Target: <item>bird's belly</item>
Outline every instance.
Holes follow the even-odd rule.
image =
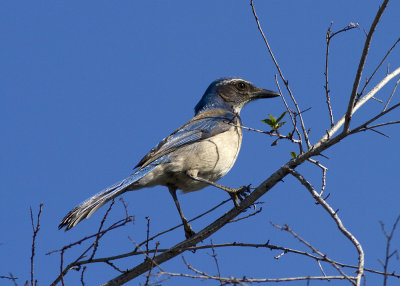
[[[169,174],[168,179],[168,183],[173,185],[185,192],[189,192],[199,190],[207,186],[208,184],[194,180],[188,177],[187,171],[196,171],[198,177],[212,181],[216,181],[225,175],[231,169],[237,158],[241,145],[241,141],[242,137],[237,128],[233,128],[228,131],[211,137],[205,140],[185,146],[174,152],[169,155],[171,162],[167,164],[165,172]]]

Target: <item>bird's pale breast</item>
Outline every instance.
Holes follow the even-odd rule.
[[[146,186],[165,185],[170,184],[185,192],[197,191],[207,186],[207,184],[188,178],[187,171],[195,171],[200,178],[212,181],[216,181],[225,175],[232,167],[236,160],[241,146],[242,136],[242,129],[234,126],[227,131],[216,135],[201,141],[184,146],[174,151],[169,154],[170,162],[158,166],[144,178],[142,182],[148,181],[150,184]]]

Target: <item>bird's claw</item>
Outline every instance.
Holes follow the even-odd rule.
[[[240,202],[242,201],[249,195],[251,191],[250,188],[251,184],[247,185],[249,186],[243,186],[239,188],[235,189],[232,189],[232,191],[227,193],[231,194],[230,195],[234,203],[235,207],[239,207],[239,200]]]
[[[186,239],[188,239],[192,237],[196,234],[193,230],[190,225],[186,225],[188,226],[184,226],[185,235]]]

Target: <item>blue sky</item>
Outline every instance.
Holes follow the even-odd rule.
[[[14,274],[21,285],[29,278],[31,233],[29,206],[37,211],[39,204],[44,203],[36,256],[35,272],[40,285],[47,285],[57,276],[59,257],[44,254],[96,231],[105,208],[69,232],[57,231],[58,223],[71,208],[105,187],[130,174],[133,166],[160,140],[192,117],[194,107],[211,81],[223,76],[240,76],[268,89],[276,90],[274,78],[276,71],[259,34],[248,1],[190,1],[3,1],[0,5],[0,128],[1,132],[0,189],[0,275]],[[369,28],[380,1],[255,1],[257,13],[279,63],[302,109],[311,108],[304,116],[312,142],[316,142],[330,126],[324,95],[325,32],[332,20],[334,31],[352,22],[359,23],[361,28],[336,36],[331,45],[330,84],[335,120],[344,112],[365,37],[363,30]],[[390,139],[371,132],[355,135],[324,153],[331,159],[322,161],[329,169],[327,177],[329,201],[339,212],[344,223],[363,244],[366,254],[366,267],[379,269],[378,258],[383,258],[385,243],[378,220],[390,225],[400,212],[400,196],[397,175],[400,137],[397,126],[380,130],[390,135]],[[227,226],[212,237],[213,243],[236,242],[264,243],[269,239],[272,244],[301,249],[305,248],[287,234],[272,228],[269,222],[288,224],[298,233],[332,258],[353,264],[357,262],[355,250],[339,233],[331,220],[293,178],[287,178],[261,199],[264,211],[256,217]],[[156,233],[179,223],[179,218],[169,194],[165,188],[157,187],[123,195],[136,223],[105,238],[99,256],[127,252],[134,247],[128,236],[138,243],[145,238],[146,215],[151,218],[151,233]],[[240,155],[233,169],[219,182],[232,187],[250,184],[257,185],[288,160],[297,147],[286,142],[270,147],[273,138],[246,130]],[[288,254],[277,261],[273,258],[278,252],[243,249],[217,250],[223,276],[278,277],[321,274],[315,262]],[[399,1],[392,1],[376,31],[363,79],[372,72],[384,54],[399,36]],[[191,218],[227,198],[225,192],[209,187],[204,190],[179,197],[185,215]],[[280,115],[285,109],[278,98],[249,104],[242,112],[243,125],[257,128],[266,128],[261,121],[269,114]],[[208,251],[184,254],[195,267],[213,274],[216,270]],[[118,275],[105,266],[95,266],[85,274],[88,285],[96,285]],[[374,100],[364,107],[353,121],[360,123],[384,107]],[[320,170],[308,164],[298,169],[316,186],[320,186]],[[193,224],[194,230],[199,230],[229,209],[229,205]],[[166,248],[183,239],[183,230],[178,230],[162,239],[160,247]],[[163,265],[166,271],[181,272],[187,271],[179,257]],[[184,285],[205,282],[173,278],[162,285]],[[391,71],[399,66],[400,55],[398,47],[389,58]],[[70,273],[66,280],[70,286],[79,282],[79,273]],[[144,258],[129,258],[120,267],[132,267]],[[367,285],[377,285],[382,279],[368,274]],[[124,215],[119,205],[110,216],[115,220]],[[386,87],[377,97],[386,100],[391,89]],[[376,75],[370,87],[384,76],[384,70]],[[387,120],[399,120],[399,112],[394,112]],[[74,258],[80,252],[71,250],[66,259]],[[399,232],[392,246],[399,247]],[[397,260],[391,270],[400,271]],[[132,285],[145,281],[139,278]],[[398,92],[393,102],[398,102]]]

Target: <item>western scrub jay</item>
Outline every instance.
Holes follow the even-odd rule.
[[[128,177],[98,193],[76,207],[67,214],[59,225],[59,229],[64,227],[68,230],[75,226],[82,220],[89,217],[99,208],[112,199],[128,191],[159,185],[166,186],[172,196],[181,218],[187,239],[195,234],[182,212],[176,194],[178,188],[185,193],[199,190],[210,184],[226,191],[230,194],[236,206],[238,198],[246,188],[233,189],[214,183],[224,176],[232,167],[238,155],[241,146],[242,136],[241,120],[239,114],[243,106],[251,101],[262,98],[269,98],[279,96],[278,93],[256,87],[251,83],[240,78],[222,78],[211,83],[194,109],[195,115],[192,119],[163,140],[145,156],[141,160],[135,167],[136,171]]]

